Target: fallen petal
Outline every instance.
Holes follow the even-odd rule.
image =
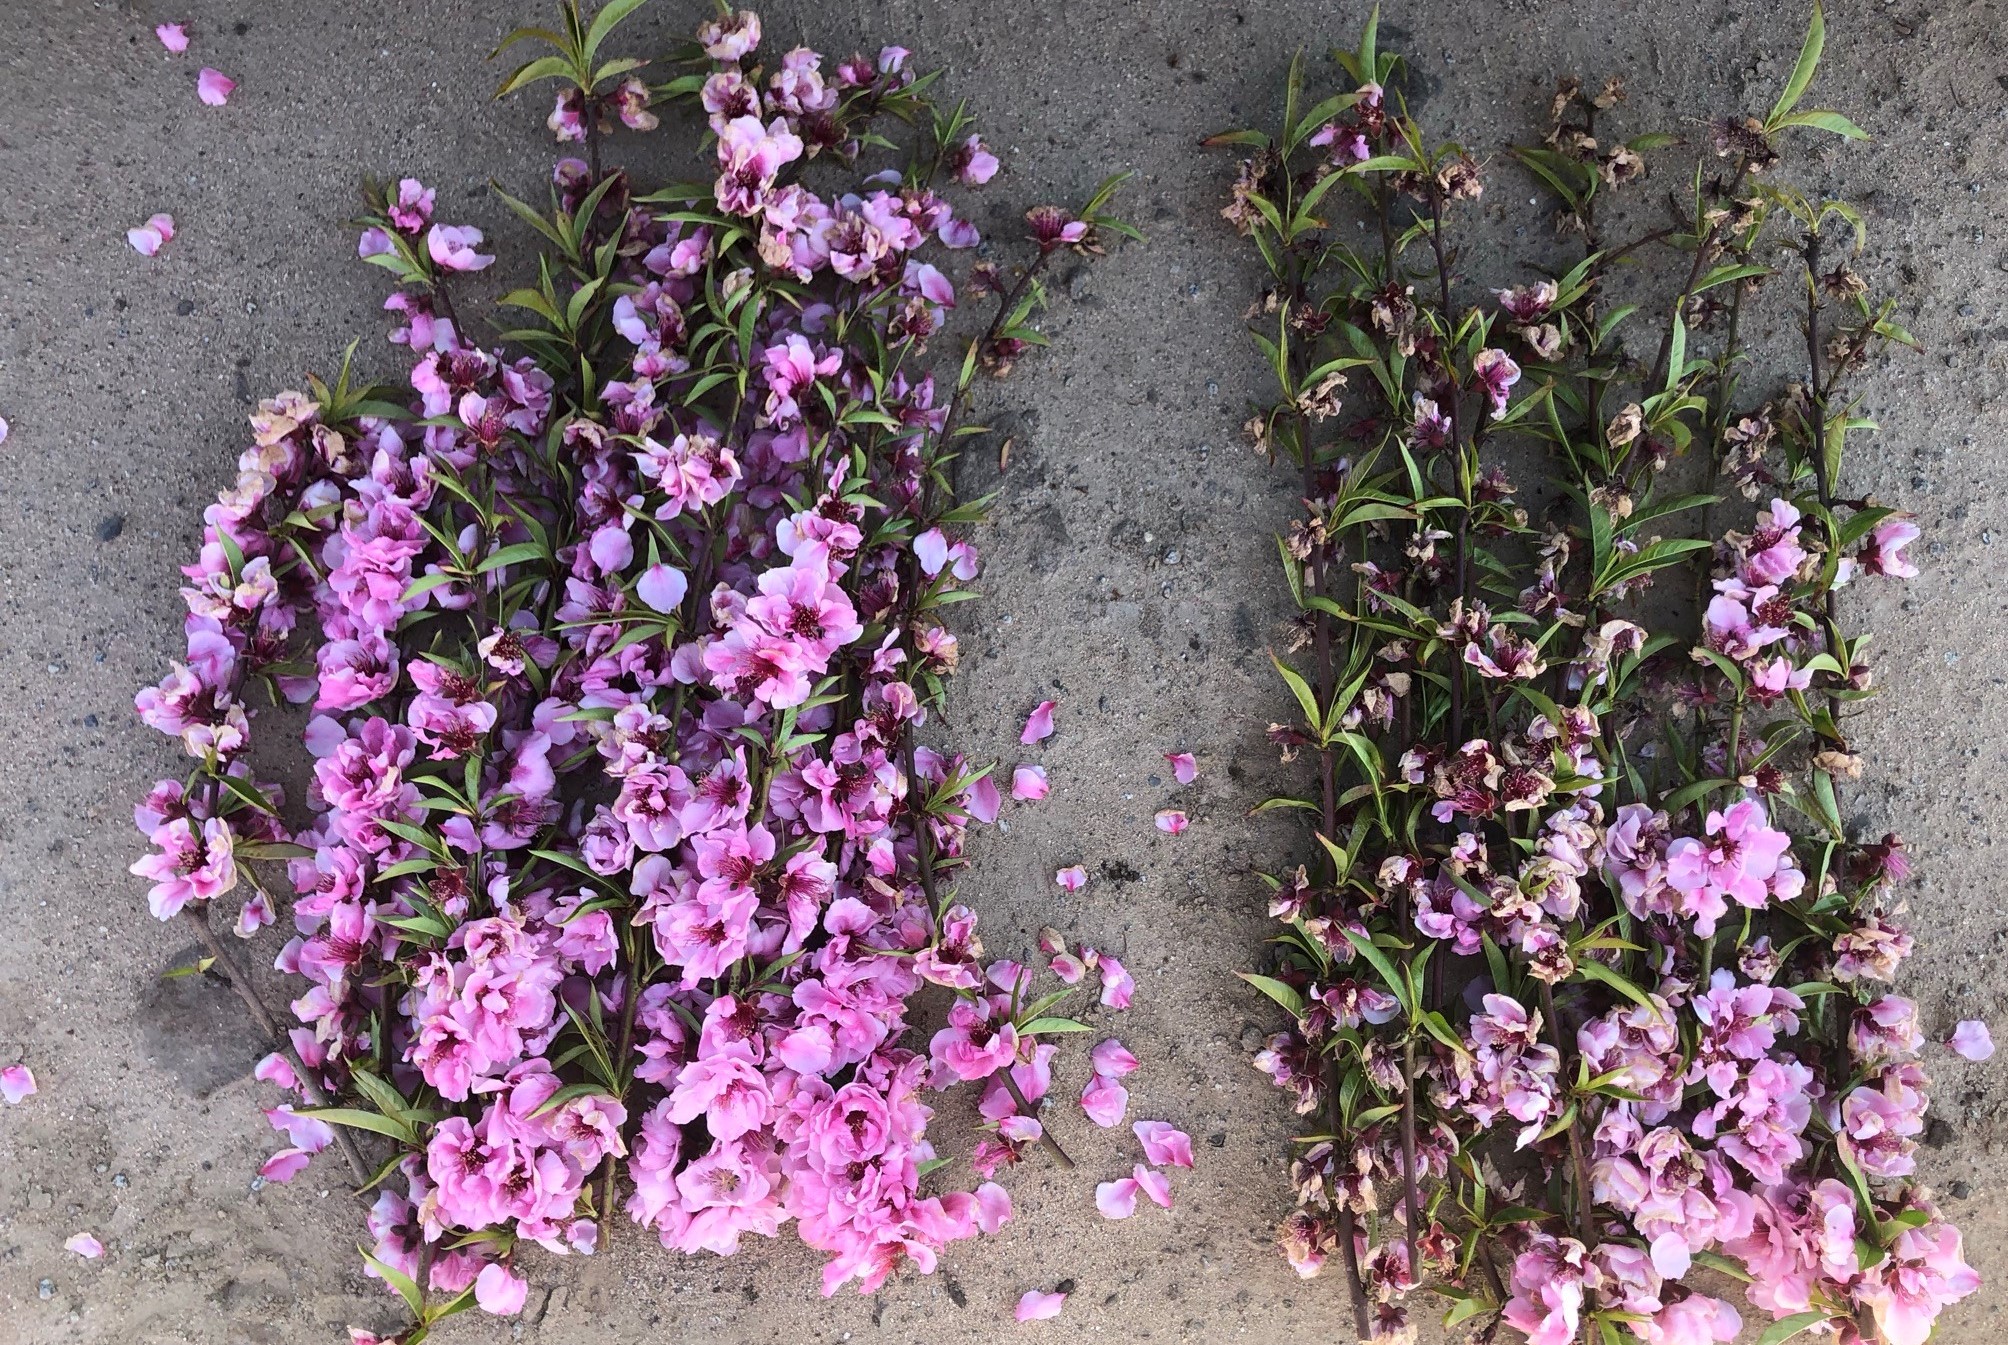
[[[688,581],[683,572],[666,564],[658,563],[648,567],[636,583],[635,592],[652,609],[661,613],[672,613],[680,608],[688,589]]]
[[[236,86],[236,82],[213,68],[203,67],[198,76],[198,97],[207,105],[219,107],[225,105]]]
[[[163,23],[156,26],[154,30],[158,39],[165,48],[172,53],[179,54],[187,50],[189,42],[184,25],[179,23]]]
[[[1051,736],[1054,731],[1053,715],[1058,703],[1050,699],[1040,703],[1028,717],[1020,738],[1021,745],[1031,745]]]
[[[0,1095],[8,1105],[15,1105],[37,1092],[37,1085],[32,1073],[26,1065],[14,1064],[0,1070]]]
[[[1070,893],[1080,890],[1087,883],[1087,874],[1084,866],[1074,865],[1057,871],[1055,880],[1057,884]]]
[[[475,1290],[476,1301],[483,1310],[491,1315],[512,1316],[521,1312],[527,1300],[527,1281],[499,1262],[491,1262],[483,1268],[476,1279]]]
[[[1982,1020],[1962,1020],[1957,1025],[1947,1044],[1955,1053],[1968,1060],[1978,1062],[1991,1058],[1995,1049],[1988,1026]]]
[[[1190,1136],[1160,1119],[1136,1122],[1132,1128],[1143,1147],[1148,1161],[1153,1164],[1192,1168],[1194,1164]]]
[[[1101,954],[1097,966],[1101,980],[1100,1001],[1104,1006],[1124,1011],[1130,1007],[1134,990],[1134,979],[1117,959],[1107,954]]]
[[[308,1166],[311,1156],[302,1149],[286,1147],[270,1156],[260,1168],[259,1175],[268,1182],[275,1183],[289,1182]]]
[[[1034,802],[1045,799],[1051,788],[1045,768],[1035,765],[1019,765],[1014,769],[1011,791],[1013,798],[1022,801]]]
[[[1080,1099],[1084,1114],[1098,1127],[1108,1129],[1120,1124],[1127,1107],[1128,1091],[1112,1077],[1097,1072],[1091,1078]]]
[[[65,1249],[86,1259],[96,1259],[102,1257],[105,1249],[100,1241],[90,1234],[81,1232],[71,1236],[64,1244]]]
[[[288,1090],[298,1089],[297,1076],[290,1062],[281,1053],[273,1052],[262,1058],[253,1072],[255,1078]]]
[[[986,1234],[994,1234],[1013,1216],[1012,1202],[1007,1191],[995,1182],[984,1182],[974,1192],[974,1219],[979,1230]]]
[[[1155,816],[1155,824],[1158,829],[1174,836],[1181,834],[1189,825],[1187,814],[1178,810],[1161,810]]]
[[[1138,1069],[1139,1063],[1132,1053],[1127,1050],[1119,1040],[1111,1038],[1100,1042],[1090,1053],[1091,1066],[1094,1072],[1118,1079]]]
[[[145,225],[128,230],[126,235],[130,246],[143,256],[150,257],[156,255],[164,241],[164,236],[156,229],[150,225]]]
[[[1031,1321],[1051,1319],[1059,1315],[1067,1295],[1063,1293],[1046,1293],[1038,1291],[1028,1291],[1021,1296],[1014,1312],[1015,1319],[1021,1323]]]
[[[1129,1218],[1135,1213],[1136,1201],[1140,1188],[1135,1178],[1124,1178],[1116,1181],[1099,1183],[1096,1189],[1096,1207],[1106,1219],[1117,1220]]]
[[[1164,759],[1171,765],[1175,779],[1181,784],[1191,784],[1197,776],[1197,762],[1190,752],[1166,753]]]
[[[1133,1181],[1140,1191],[1161,1208],[1169,1209],[1173,1205],[1169,1179],[1165,1174],[1142,1165],[1136,1165],[1133,1172]]]
[[[158,233],[164,241],[171,241],[176,235],[175,221],[172,215],[165,212],[157,212],[146,221],[146,226]]]

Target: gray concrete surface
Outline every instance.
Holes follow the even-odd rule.
[[[273,1137],[255,1110],[244,1024],[226,990],[156,977],[188,956],[184,938],[145,916],[129,804],[174,759],[128,708],[177,643],[176,567],[191,551],[200,505],[227,476],[251,401],[330,363],[351,335],[385,373],[379,282],[341,227],[360,173],[414,173],[441,186],[442,211],[520,246],[485,179],[536,192],[549,157],[538,104],[488,105],[496,35],[546,11],[532,0],[297,3],[9,0],[0,27],[0,411],[14,426],[0,459],[0,1059],[31,1062],[41,1095],[0,1115],[0,1342],[332,1341],[345,1323],[391,1324],[390,1302],[355,1270],[359,1219],[321,1166],[290,1186],[250,1189]],[[951,719],[960,746],[1015,761],[1018,717],[1043,694],[1063,700],[1050,799],[981,841],[970,884],[994,951],[1022,947],[1047,922],[1124,951],[1141,984],[1135,1011],[1113,1025],[1141,1058],[1132,1115],[1168,1117],[1195,1134],[1201,1166],[1177,1179],[1178,1207],[1112,1226],[1093,1212],[1092,1183],[1127,1170],[1125,1139],[1058,1120],[1083,1169],[1071,1178],[1037,1162],[1010,1177],[1019,1216],[1000,1237],[955,1247],[938,1276],[897,1279],[872,1299],[816,1297],[812,1256],[786,1237],[729,1261],[676,1259],[625,1228],[590,1262],[532,1260],[532,1312],[516,1326],[468,1315],[442,1340],[997,1341],[1063,1332],[1111,1340],[1337,1340],[1342,1286],[1296,1280],[1270,1248],[1292,1118],[1244,1054],[1244,1033],[1270,1018],[1231,972],[1256,960],[1267,925],[1250,867],[1293,843],[1287,827],[1247,822],[1245,807],[1283,778],[1259,732],[1282,705],[1262,652],[1282,614],[1270,532],[1290,511],[1289,491],[1235,434],[1260,374],[1239,326],[1255,276],[1215,213],[1232,163],[1195,147],[1203,132],[1273,117],[1289,49],[1351,38],[1364,6],[1303,3],[782,3],[765,9],[770,39],[834,50],[902,41],[971,98],[1007,168],[989,206],[1078,192],[1113,167],[1140,170],[1126,205],[1153,238],[1089,270],[1050,322],[1059,358],[1030,361],[990,408],[1016,440]],[[2008,738],[2008,492],[2001,483],[2008,284],[2001,7],[1936,0],[1839,0],[1818,100],[1839,105],[1878,137],[1867,149],[1822,152],[1814,176],[1864,201],[1877,237],[1866,264],[1931,351],[1873,374],[1866,403],[1886,435],[1854,464],[1852,484],[1917,509],[1929,538],[1923,578],[1849,601],[1875,627],[1885,696],[1863,722],[1872,765],[1848,810],[1864,827],[1899,829],[1916,844],[1915,957],[1907,986],[1934,1032],[1963,1016],[2002,1018],[2004,738]],[[1500,163],[1484,212],[1499,244],[1540,232],[1496,146],[1538,114],[1555,73],[1626,74],[1640,130],[1765,101],[1790,67],[1804,20],[1797,6],[1697,0],[1413,0],[1389,5],[1385,31],[1415,58],[1428,116]],[[1947,1315],[1942,1341],[2001,1340],[2008,1162],[2000,1147],[2001,1066],[1943,1062],[1924,1170],[1962,1222],[1988,1288]],[[1059,1323],[1018,1328],[1008,1314],[1020,1291],[1078,1284]],[[182,232],[151,262],[125,247],[124,229],[165,208]],[[695,21],[697,0],[655,0],[633,33],[665,38]],[[192,81],[205,62],[241,81],[227,110],[202,107]],[[1158,753],[1195,750],[1200,782],[1175,793]],[[149,31],[188,19],[196,48],[170,59]],[[1061,899],[1050,874],[1076,860],[1097,873],[1086,891]],[[1195,823],[1174,840],[1149,823],[1175,796]],[[60,1248],[79,1229],[104,1239],[107,1258],[86,1264]],[[1500,267],[1475,246],[1465,269],[1489,279]],[[939,1134],[961,1144],[952,1105]]]

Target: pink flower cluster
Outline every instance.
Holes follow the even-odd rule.
[[[162,781],[135,812],[156,851],[135,865],[157,916],[200,915],[261,861],[286,860],[294,898],[281,908],[254,877],[237,932],[290,921],[278,967],[299,979],[289,1043],[258,1074],[279,1088],[344,1100],[328,1119],[289,1104],[267,1113],[289,1140],[265,1176],[290,1178],[363,1109],[401,1152],[371,1217],[370,1273],[506,1315],[526,1301],[515,1247],[591,1253],[616,1207],[676,1251],[726,1254],[789,1223],[828,1258],[822,1288],[875,1290],[906,1263],[928,1272],[947,1243],[998,1230],[1012,1206],[991,1176],[1040,1138],[1056,1049],[1043,1034],[1086,1030],[1058,1007],[1088,968],[1099,969],[1104,1005],[1126,1008],[1133,984],[1118,959],[1084,949],[1053,960],[1061,990],[1044,994],[1021,965],[984,959],[974,917],[949,888],[972,822],[996,819],[1000,794],[985,769],[915,741],[958,657],[936,614],[980,568],[935,485],[962,394],[941,400],[923,353],[956,291],[921,250],[974,245],[977,233],[933,189],[874,174],[859,193],[817,197],[798,181],[805,160],[827,150],[849,163],[880,113],[926,113],[902,48],[835,66],[797,48],[756,89],[747,71],[761,25],[744,12],[706,25],[700,104],[719,136],[715,189],[686,201],[636,200],[623,173],[568,159],[553,174],[559,214],[612,269],[553,302],[574,312],[575,345],[532,339],[518,356],[470,345],[452,309],[452,278],[490,265],[479,230],[435,222],[436,193],[409,177],[377,200],[358,252],[401,282],[388,304],[412,361],[406,393],[319,382],[261,405],[236,483],[208,511],[201,557],[185,570],[187,656],[136,708],[198,763],[193,785]],[[246,767],[254,683],[310,710],[308,824],[283,824],[284,797]],[[976,1190],[931,1194],[928,1090],[987,1080]],[[647,87],[629,78],[604,97],[562,93],[551,123],[560,140],[594,138],[602,115],[648,130]],[[905,1044],[915,999],[931,984],[952,995],[947,1025],[923,1053]],[[978,138],[961,137],[940,156],[950,177],[980,184],[998,167]],[[1112,1041],[1094,1054],[1098,1082],[1136,1064]]]

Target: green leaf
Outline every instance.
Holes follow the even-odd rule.
[[[487,573],[505,566],[522,562],[547,559],[545,549],[537,542],[522,542],[500,548],[488,555],[478,567],[478,573]]]
[[[299,1115],[316,1117],[328,1122],[383,1135],[409,1145],[415,1145],[418,1141],[414,1129],[404,1122],[366,1110],[332,1107],[309,1107],[296,1109]]]
[[[1259,990],[1288,1011],[1293,1017],[1302,1018],[1303,1002],[1300,992],[1285,983],[1270,977],[1244,972],[1236,972],[1239,977]]]
[[[1027,1034],[1050,1033],[1070,1033],[1087,1032],[1092,1030],[1089,1026],[1072,1019],[1063,1017],[1039,1017],[1025,1024],[1019,1031]]]
[[[1776,124],[1779,128],[1806,127],[1823,130],[1853,140],[1869,140],[1869,134],[1840,113],[1827,109],[1817,109],[1791,115]]]
[[[1827,1313],[1819,1311],[1807,1311],[1779,1320],[1766,1329],[1758,1339],[1757,1345],[1779,1345],[1814,1326],[1829,1320]]]
[[[1766,121],[1767,129],[1775,128],[1800,100],[1814,77],[1824,48],[1825,34],[1824,14],[1821,5],[1815,0],[1806,36],[1793,71]]]
[[[424,1294],[410,1277],[372,1255],[366,1247],[358,1243],[358,1250],[366,1261],[401,1297],[414,1315],[423,1318],[424,1312]]]
[[[1607,985],[1656,1014],[1658,1009],[1646,992],[1626,978],[1601,963],[1587,959],[1577,964],[1577,969],[1582,975]]]
[[[615,27],[642,5],[647,0],[609,0],[595,16],[586,34],[583,54],[588,64],[595,59],[600,45]]]
[[[1307,728],[1313,732],[1317,732],[1322,719],[1316,696],[1305,679],[1279,660],[1272,651],[1270,655],[1272,663],[1290,688],[1302,710]]]
[[[509,95],[531,84],[545,80],[572,76],[575,72],[571,63],[565,56],[553,55],[536,59],[518,68],[503,80],[492,96],[498,99]]]

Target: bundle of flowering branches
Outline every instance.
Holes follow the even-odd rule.
[[[1216,137],[1251,150],[1225,214],[1259,249],[1271,276],[1255,331],[1282,393],[1248,428],[1263,450],[1299,470],[1306,511],[1282,541],[1298,630],[1296,665],[1277,661],[1303,715],[1271,736],[1317,766],[1311,796],[1270,800],[1314,819],[1316,858],[1268,877],[1281,930],[1271,973],[1247,978],[1293,1016],[1257,1060],[1313,1122],[1292,1169],[1299,1200],[1278,1241],[1303,1275],[1340,1262],[1359,1338],[1413,1341],[1410,1295],[1420,1286],[1448,1301],[1446,1328],[1517,1329],[1532,1341],[1702,1345],[1738,1336],[1735,1280],[1771,1345],[1799,1334],[1920,1345],[1943,1307],[1977,1287],[1955,1230],[1911,1177],[1926,1101],[1917,1007],[1888,988],[1912,942],[1898,921],[1908,864],[1900,839],[1850,836],[1836,795],[1863,771],[1844,712],[1870,692],[1862,642],[1843,627],[1836,598],[1860,576],[1908,576],[1915,525],[1886,506],[1840,493],[1846,445],[1864,428],[1845,383],[1876,352],[1911,341],[1848,264],[1864,238],[1858,213],[1780,182],[1780,155],[1805,132],[1862,136],[1840,113],[1802,107],[1825,36],[1818,10],[1797,66],[1768,114],[1716,120],[1668,227],[1613,243],[1596,209],[1674,139],[1609,135],[1623,85],[1560,84],[1545,140],[1512,153],[1553,196],[1575,261],[1482,297],[1463,290],[1456,222],[1485,184],[1465,149],[1429,140],[1400,104],[1399,67],[1368,24],[1358,50],[1337,54],[1351,87],[1309,107],[1293,64],[1282,131]],[[1804,326],[1804,363],[1773,372],[1743,346],[1744,308],[1775,300]],[[1620,304],[1633,264],[1670,248],[1677,289]],[[1557,487],[1530,508],[1503,471],[1504,455]],[[1730,509],[1751,520],[1743,530],[1714,530]]]
[[[939,190],[987,182],[999,167],[960,111],[936,106],[901,47],[833,64],[802,46],[763,64],[757,15],[721,11],[653,86],[604,44],[640,0],[614,0],[590,17],[568,2],[561,27],[510,36],[551,48],[505,80],[501,93],[555,81],[554,133],[584,150],[557,163],[548,210],[507,200],[545,241],[533,282],[500,300],[526,323],[485,346],[454,310],[460,277],[490,265],[479,230],[434,220],[435,193],[410,179],[373,193],[358,252],[393,275],[408,388],[358,386],[350,370],[261,404],[236,482],[206,512],[201,556],[186,568],[187,656],[137,706],[193,763],[139,806],[153,914],[192,922],[208,952],[195,970],[227,975],[277,1047],[258,1076],[299,1096],[266,1113],[291,1142],[263,1170],[283,1181],[334,1142],[373,1201],[367,1266],[410,1304],[406,1343],[469,1304],[508,1314],[525,1302],[518,1248],[591,1252],[620,1210],[673,1249],[727,1254],[789,1220],[828,1260],[825,1293],[855,1278],[865,1290],[1010,1216],[1001,1186],[928,1196],[927,1088],[986,1081],[976,1165],[985,1178],[1037,1145],[1056,1034],[1086,1030],[1059,1007],[1086,966],[1060,948],[1064,985],[1042,994],[1027,967],[983,960],[973,915],[953,897],[967,826],[1000,806],[987,769],[918,741],[958,653],[940,618],[979,570],[948,475],[978,370],[1002,371],[1033,344],[1049,261],[1134,231],[1103,214],[1114,178],[1078,211],[1028,211],[1032,254],[1017,274],[979,264],[961,288],[997,306],[938,384],[927,356],[959,294],[935,262],[979,237]],[[706,117],[710,178],[648,193],[602,159],[615,128],[649,131],[665,106]],[[304,826],[251,761],[254,702],[301,706],[312,773]],[[239,937],[290,924],[278,968],[298,981],[285,1029],[217,931],[215,908],[229,897]],[[954,992],[946,1026],[922,1054],[905,1043],[914,996],[928,983]]]

